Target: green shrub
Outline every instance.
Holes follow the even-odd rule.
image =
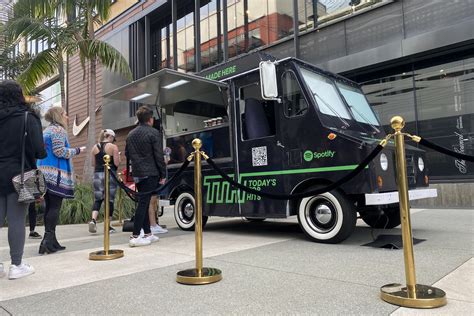
[[[59,215],[59,225],[68,224],[78,224],[87,223],[91,218],[91,214],[94,201],[94,193],[91,185],[77,184],[75,187],[75,198],[71,199],[63,200],[62,206]],[[135,203],[123,191],[119,193],[119,188],[115,198],[114,214],[113,218],[118,219],[120,209],[122,210],[122,219],[130,218],[135,213]],[[103,217],[105,203],[102,203],[101,211],[99,213],[99,219]],[[122,194],[122,201],[119,206],[119,195]]]

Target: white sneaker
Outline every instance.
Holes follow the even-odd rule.
[[[132,247],[146,246],[151,244],[151,241],[145,238],[139,237],[136,238],[132,237],[131,237],[129,241],[129,246]]]
[[[6,276],[6,274],[4,268],[3,263],[0,263],[0,278],[4,278],[2,277]]]
[[[150,226],[150,229],[153,234],[158,234],[167,233],[168,231],[167,229],[160,227],[162,226],[157,225],[155,226]]]
[[[91,233],[95,233],[97,232],[96,221],[92,220],[91,220],[88,225],[89,231]]]
[[[148,240],[152,243],[158,241],[159,239],[159,237],[152,234],[148,236],[143,238],[143,239]]]
[[[16,279],[24,277],[33,274],[35,271],[33,267],[26,263],[22,263],[19,265],[11,265],[9,271],[9,279]]]

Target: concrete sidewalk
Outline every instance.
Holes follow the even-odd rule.
[[[40,240],[26,239],[25,260],[36,268],[36,274],[19,280],[0,279],[0,315],[37,315],[104,314],[108,315],[145,314],[185,315],[190,314],[309,314],[332,315],[352,314],[363,315],[434,315],[472,315],[474,308],[474,210],[436,210],[412,210],[412,225],[414,237],[427,240],[414,246],[417,283],[437,286],[448,293],[448,305],[439,309],[425,310],[402,309],[384,302],[379,297],[379,287],[389,283],[405,283],[403,251],[373,248],[361,246],[380,234],[400,234],[400,228],[384,231],[371,229],[359,222],[354,234],[345,242],[335,245],[318,244],[308,241],[300,230],[295,219],[265,221],[260,223],[247,222],[240,219],[210,219],[204,232],[204,265],[223,270],[223,280],[215,284],[203,286],[188,286],[175,283],[176,271],[194,267],[194,233],[179,231],[169,210],[160,220],[170,228],[170,233],[160,235],[160,241],[148,247],[128,248],[128,233],[119,232],[111,235],[111,248],[125,250],[124,258],[101,262],[87,260],[89,252],[102,249],[103,235],[87,233],[87,225],[71,225],[58,227],[58,235],[62,244],[68,248],[64,252],[41,256],[37,254]],[[0,258],[8,269],[7,229],[0,229]]]

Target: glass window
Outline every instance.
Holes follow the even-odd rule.
[[[419,124],[419,134],[426,139],[451,150],[473,156],[474,150],[474,57],[458,61],[415,70],[415,85],[417,89],[416,96]],[[464,160],[456,159],[427,149],[427,159],[431,172],[432,178],[448,179],[453,178],[474,178],[474,166]]]
[[[259,83],[254,83],[241,88],[240,91],[240,100],[239,104],[240,112],[241,128],[242,140],[248,140],[271,136],[275,135],[275,114],[274,110],[276,102],[268,100],[262,100]]]
[[[288,71],[283,74],[282,80],[283,94],[283,100],[284,112],[287,117],[292,117],[296,116],[303,115],[307,112],[308,106],[300,87],[297,81],[293,72]]]
[[[404,130],[413,134],[417,133],[416,123],[415,104],[413,80],[413,72],[408,70],[406,72],[398,73],[388,76],[367,81],[362,83],[362,89],[366,96],[369,103],[377,115],[383,126],[386,133],[394,132],[390,125],[390,121],[393,116],[402,114],[405,121],[405,126]]]
[[[39,94],[41,98],[41,102],[37,104],[40,110],[42,118],[49,108],[56,106],[62,106],[61,102],[60,85],[59,81],[39,92]],[[43,121],[43,126],[47,126],[47,122]]]
[[[357,121],[373,125],[379,125],[378,121],[373,111],[367,101],[365,97],[359,89],[350,86],[342,83],[336,83],[343,96],[346,102],[352,111],[354,116]]]
[[[306,83],[310,89],[315,99],[321,113],[328,115],[346,119],[350,119],[351,115],[341,99],[337,90],[332,80],[309,70],[301,68],[301,72]]]

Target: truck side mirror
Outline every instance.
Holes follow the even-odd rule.
[[[263,61],[259,63],[260,78],[260,82],[262,98],[266,100],[276,100],[280,103],[280,99],[278,97],[278,89],[275,63],[268,61]]]

